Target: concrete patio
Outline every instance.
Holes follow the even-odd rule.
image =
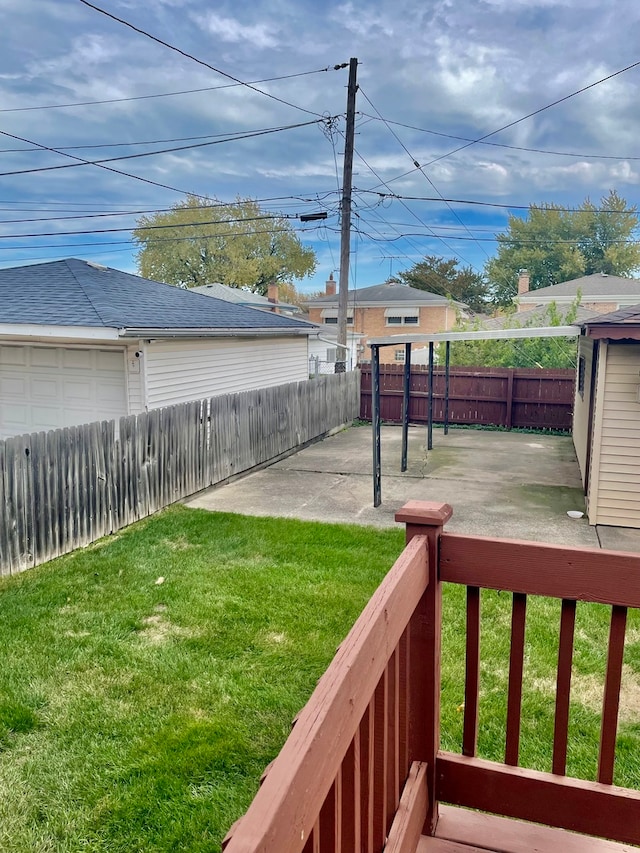
[[[355,523],[383,527],[395,525],[394,514],[408,499],[444,501],[453,506],[454,514],[446,529],[456,532],[542,541],[564,545],[640,551],[640,531],[626,528],[591,527],[585,519],[568,518],[567,510],[584,510],[584,497],[571,437],[452,428],[446,437],[441,429],[434,429],[433,449],[427,453],[425,428],[410,427],[408,471],[400,473],[401,428],[393,425],[382,428],[382,505],[373,508],[372,461],[372,434],[368,425],[348,428],[281,461],[227,485],[216,487],[185,501],[187,506],[261,516],[276,516],[332,522]]]

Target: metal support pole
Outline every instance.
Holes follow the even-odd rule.
[[[429,341],[429,383],[428,406],[428,417],[427,440],[427,450],[431,450],[433,445],[433,390],[434,368],[434,345],[433,341]]]
[[[406,473],[407,467],[408,445],[408,434],[409,416],[410,394],[411,358],[411,343],[407,342],[405,346],[404,380],[403,385],[402,429],[402,446],[401,471]]]
[[[446,341],[445,348],[445,390],[444,413],[444,435],[448,435],[449,421],[449,392],[450,388],[449,384],[450,374],[450,341]]]
[[[372,365],[372,422],[373,444],[373,479],[374,507],[380,506],[381,502],[381,447],[380,424],[380,380],[379,357],[379,347],[374,345],[371,347]]]

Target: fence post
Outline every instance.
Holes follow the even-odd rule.
[[[508,430],[512,429],[513,419],[513,396],[514,374],[514,369],[510,368],[507,375],[507,385],[506,408],[506,421],[505,425]]]
[[[436,759],[440,743],[440,668],[441,646],[441,584],[439,576],[439,540],[444,525],[453,513],[451,506],[445,503],[416,501],[408,501],[396,514],[395,521],[406,524],[406,542],[419,535],[426,536],[429,577],[428,585],[415,612],[410,625],[409,650],[409,761],[423,761],[427,763],[428,806],[423,833],[430,835],[434,833],[438,818],[438,804],[436,800]]]

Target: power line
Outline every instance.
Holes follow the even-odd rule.
[[[99,166],[106,163],[117,162],[124,160],[138,159],[155,155],[195,149],[267,135],[317,124],[325,119],[311,121],[230,136],[226,138],[156,150],[100,159],[92,161],[82,160],[78,162],[42,167],[38,167],[0,172],[0,177],[4,177],[61,170],[90,165]],[[47,148],[46,150],[54,151],[65,156],[71,156],[58,149]]]
[[[330,71],[331,66],[323,68],[309,71],[250,81],[246,84],[241,82],[232,83],[215,86],[170,92],[108,99],[58,104],[42,105],[14,108],[1,108],[0,113],[11,113],[68,108],[129,102],[134,101],[170,97],[235,88],[241,86],[286,80]]]
[[[79,0],[82,4],[94,10],[119,23],[190,60],[219,74],[230,80],[268,98],[285,105],[312,115],[322,117],[319,113],[297,105],[262,90],[251,84],[241,80],[226,72],[210,64],[148,32],[86,0]],[[333,70],[338,70],[347,64],[335,65]]]
[[[192,234],[182,237],[156,237],[145,242],[149,244],[182,242],[200,238],[204,239],[214,236],[218,238],[230,238],[268,234],[290,233],[292,230],[299,233],[306,233],[328,227],[324,224],[320,226],[297,226],[293,225],[286,228],[278,228],[237,232],[218,233],[214,235],[200,234]],[[135,241],[133,237],[126,240],[90,242],[78,242],[66,244],[40,244],[33,247],[34,251],[44,249],[59,249],[63,248],[82,249],[86,246],[92,247],[132,245]],[[30,247],[12,245],[6,246],[0,244],[0,251],[27,251]],[[14,235],[13,239],[21,239],[24,235]],[[70,232],[59,236],[67,236]],[[0,235],[0,241],[4,238]],[[87,232],[91,233],[101,233],[99,232]],[[335,231],[338,229],[330,229]]]
[[[130,147],[140,145],[150,145],[203,140],[226,139],[230,137],[230,133],[222,133],[218,134],[210,134],[194,136],[126,142],[99,143],[76,145],[59,145],[51,146],[60,151],[86,150],[125,147]],[[0,153],[42,153],[43,149],[37,148],[16,148],[12,149],[0,149]],[[269,130],[269,128],[261,128],[254,131],[247,131],[247,133],[257,133],[263,130]],[[309,125],[314,124],[316,121],[309,121]],[[239,131],[234,133],[240,134],[242,132]],[[304,122],[299,126],[304,126]]]
[[[359,193],[376,195],[383,199],[387,198],[401,200],[438,202],[444,201],[454,204],[458,204],[488,207],[509,210],[550,210],[558,212],[590,212],[594,214],[617,214],[633,211],[620,211],[601,208],[564,208],[553,205],[539,204],[527,204],[529,205],[496,203],[477,200],[418,196],[412,196],[390,192],[385,193],[372,189],[363,189],[355,188],[354,191]]]
[[[579,239],[573,240],[548,240],[522,239],[504,238],[502,242],[507,243],[516,243],[520,245],[575,245],[579,242]],[[411,237],[433,237],[445,241],[443,236],[432,231],[427,234],[412,232],[400,233],[393,237],[383,238],[387,242],[392,242],[396,240]],[[454,239],[457,241],[477,241],[494,243],[502,241],[497,237],[486,237],[464,236],[460,235],[453,237],[450,235],[445,235],[450,239]],[[637,241],[620,239],[608,241],[609,244],[628,245],[637,245]],[[447,247],[455,254],[458,254],[449,246]]]
[[[26,138],[0,130],[0,135],[33,145],[64,157],[89,165],[95,165],[99,168],[117,174],[145,183],[185,195],[189,195],[206,200],[206,197],[165,184],[111,167],[100,163],[94,163],[85,159],[42,144]]]
[[[373,116],[360,111],[360,114],[372,120],[379,121],[389,124],[444,138],[467,142],[475,144],[525,152],[586,159],[625,160],[635,161],[640,160],[640,156],[609,155],[560,151],[520,146],[516,146],[503,143],[489,142],[481,140],[474,140],[468,137],[440,132],[396,121],[379,116]]]
[[[320,204],[328,197],[337,193],[333,189],[323,193],[315,192],[292,195],[258,198],[250,198],[256,203],[284,201],[294,201],[306,203],[316,203]],[[43,202],[20,199],[18,200],[0,199],[0,204],[67,205],[69,201],[48,200]],[[93,201],[79,209],[75,208],[57,208],[69,212],[82,212],[86,210],[92,211],[96,208],[108,206],[113,203],[99,203]],[[226,202],[203,196],[197,196],[210,203],[199,205],[199,208],[215,207],[236,204],[237,200]],[[123,210],[109,211],[113,213],[152,213],[173,210],[174,206],[169,208],[150,208],[141,210],[133,209],[129,211]],[[42,211],[47,212],[49,208],[43,207],[36,208],[0,208],[0,210],[25,210],[31,212]],[[121,207],[129,204],[134,208],[133,203],[122,202]]]
[[[532,117],[539,114],[592,88],[640,65],[640,60],[573,92],[523,116],[495,130],[467,142],[461,146],[437,157],[422,165],[423,168],[431,165],[483,141]],[[404,172],[369,189],[375,190],[379,186],[386,186],[413,173],[417,169],[413,169]]]
[[[640,61],[637,61],[625,67],[577,90],[504,125],[497,129],[468,142],[449,152],[433,159],[424,165],[428,166],[443,159],[459,152],[469,147],[516,125],[545,111],[566,101],[634,68],[640,66]],[[81,0],[81,2],[86,2],[86,0]]]
[[[366,94],[361,88],[361,93],[385,124],[387,128],[398,142],[410,158],[414,165],[444,202],[447,206],[449,210],[460,224],[467,232],[471,236],[473,236],[471,232],[467,227],[458,214],[445,199],[444,195],[440,192],[431,178],[424,170],[415,157],[411,153],[390,125],[383,119],[381,114]],[[489,256],[480,243],[478,245],[488,259]]]
[[[205,225],[220,225],[232,223],[281,219],[297,219],[298,215],[281,213],[267,216],[242,217],[231,219],[202,221],[153,225],[139,225],[135,230],[158,230],[163,229],[197,227]],[[0,239],[31,238],[58,236],[69,236],[93,234],[125,232],[133,230],[131,227],[119,227],[117,228],[88,229],[59,232],[44,232],[28,234],[12,234],[0,235]],[[217,235],[204,235],[208,236],[219,236]]]
[[[125,211],[86,213],[77,215],[14,219],[0,219],[0,225],[29,223],[34,222],[52,222],[74,220],[141,215],[174,212],[178,208],[174,207],[165,208],[150,208]],[[296,204],[305,203],[317,205],[322,205],[325,199],[336,193],[332,191],[326,193],[321,197],[319,193],[316,198],[306,198],[298,196],[292,196],[270,197],[262,199],[250,199],[252,203],[261,204],[268,202],[281,201],[295,202]],[[189,209],[193,210],[207,210],[237,205],[237,201],[232,202],[221,202],[200,205]]]

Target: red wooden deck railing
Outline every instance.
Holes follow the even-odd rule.
[[[296,721],[289,739],[269,769],[247,814],[233,826],[223,844],[226,853],[369,853],[476,849],[523,850],[548,849],[584,851],[627,848],[571,834],[576,833],[640,846],[640,792],[612,786],[627,608],[640,608],[640,556],[442,533],[451,512],[449,505],[409,502],[395,517],[407,525],[407,547],[371,599]],[[576,601],[598,602],[612,607],[603,700],[597,781],[582,781],[565,776]],[[527,600],[530,595],[561,598],[552,770],[551,774],[519,767],[519,756]],[[509,590],[513,593],[504,764],[477,758],[480,656],[481,589]],[[461,755],[439,750],[441,583],[456,583],[467,587],[466,669],[463,732]],[[495,815],[531,822],[514,824]],[[538,829],[531,824],[540,824],[557,830]]]

